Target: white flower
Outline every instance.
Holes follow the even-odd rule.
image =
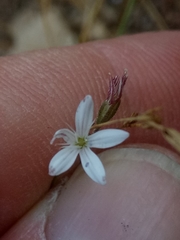
[[[125,140],[129,135],[129,133],[125,131],[116,129],[111,129],[101,130],[91,135],[88,135],[91,127],[93,123],[93,118],[94,104],[91,96],[87,95],[80,103],[78,107],[76,112],[75,119],[76,132],[72,130],[67,129],[63,129],[59,130],[54,134],[51,144],[53,143],[56,138],[61,138],[65,141],[64,148],[55,155],[50,162],[49,167],[49,175],[54,176],[58,175],[66,171],[72,166],[75,161],[78,154],[80,155],[81,162],[83,167],[85,171],[92,180],[101,184],[106,184],[106,176],[104,168],[99,158],[90,148],[108,148],[119,144]]]

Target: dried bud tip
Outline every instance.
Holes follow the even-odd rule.
[[[104,101],[99,110],[97,119],[96,120],[96,124],[98,124],[103,123],[108,121],[114,116],[118,109],[120,105],[123,88],[126,82],[127,78],[127,70],[124,70],[124,73],[122,77],[116,76],[114,77],[110,76],[110,80],[109,84],[108,95],[107,99]]]
[[[127,69],[124,69],[124,73],[122,77],[122,86],[123,88],[125,84],[128,77],[128,73]]]
[[[115,104],[120,101],[122,94],[123,89],[125,84],[128,77],[126,68],[122,77],[121,79],[119,76],[111,77],[110,78],[108,93],[108,95],[107,100],[110,105]]]

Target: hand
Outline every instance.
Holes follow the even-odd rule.
[[[0,84],[1,122],[0,126],[1,138],[0,144],[1,154],[0,180],[1,186],[0,207],[1,205],[0,224],[2,234],[6,233],[2,239],[14,240],[18,239],[41,239],[44,235],[51,240],[60,238],[65,239],[138,239],[179,239],[180,233],[179,225],[180,215],[180,186],[178,177],[179,165],[176,166],[176,174],[168,168],[163,170],[166,162],[171,166],[173,161],[180,162],[179,156],[167,150],[169,146],[156,131],[138,129],[130,131],[131,135],[127,143],[151,143],[166,147],[157,151],[155,146],[141,146],[139,151],[133,147],[122,151],[114,150],[102,155],[102,161],[106,162],[105,167],[107,174],[107,185],[103,186],[96,184],[82,171],[80,166],[62,189],[59,187],[49,190],[53,178],[48,175],[48,164],[53,155],[58,151],[57,147],[50,146],[49,142],[56,130],[66,126],[66,122],[73,128],[75,109],[86,94],[92,95],[97,110],[107,93],[109,72],[113,75],[122,75],[124,67],[128,69],[129,77],[124,91],[123,98],[119,112],[116,117],[129,116],[134,112],[141,112],[158,106],[162,107],[162,114],[165,125],[180,130],[179,122],[180,118],[179,105],[180,74],[179,69],[180,34],[176,32],[163,32],[121,37],[116,39],[89,43],[61,49],[53,49],[23,54],[18,56],[5,57],[0,59],[0,69],[1,77]],[[163,163],[162,167],[157,167],[159,158]],[[157,158],[156,165],[150,163]],[[31,206],[35,207],[27,213]]]

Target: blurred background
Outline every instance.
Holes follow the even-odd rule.
[[[38,49],[61,46],[73,45],[82,42],[93,40],[109,38],[125,34],[130,34],[150,31],[171,30],[180,29],[180,0],[0,0],[0,55],[8,55]]]

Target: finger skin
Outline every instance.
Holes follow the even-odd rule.
[[[1,153],[0,160],[0,180],[1,184],[0,213],[1,234],[5,231],[33,205],[49,189],[52,179],[48,174],[48,163],[59,148],[50,146],[49,142],[56,130],[67,127],[66,122],[73,128],[74,124],[74,114],[79,103],[86,94],[91,94],[95,102],[96,113],[101,103],[107,95],[108,77],[109,72],[113,75],[121,75],[124,68],[128,69],[129,79],[126,85],[120,110],[116,117],[128,116],[134,112],[140,112],[154,107],[161,106],[165,124],[180,130],[179,122],[180,116],[179,108],[180,102],[179,94],[180,80],[179,66],[180,62],[180,32],[165,32],[136,35],[109,40],[90,43],[59,49],[54,49],[23,54],[18,56],[5,57],[0,59],[0,109],[1,113],[0,124],[1,139],[0,144]],[[127,142],[138,142],[153,143],[168,146],[156,132],[147,130],[132,130],[131,136]]]
[[[67,184],[62,189],[58,187],[53,190],[36,206],[11,229],[1,240],[5,240],[34,239],[34,240],[47,239],[55,240],[60,239],[82,239],[97,240],[102,239],[106,240],[113,239],[138,240],[152,240],[150,239],[163,240],[170,239],[179,240],[180,231],[179,227],[180,213],[180,205],[179,201],[180,193],[180,165],[176,163],[173,168],[174,161],[178,161],[178,157],[173,155],[165,149],[160,149],[154,146],[147,146],[143,148],[139,146],[132,146],[127,148],[109,150],[102,153],[100,157],[105,166],[107,175],[107,183],[104,187],[95,183],[86,175],[81,166],[77,169]]]

